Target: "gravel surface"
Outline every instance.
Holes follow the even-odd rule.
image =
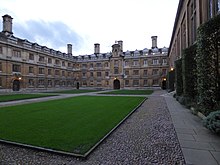
[[[165,165],[169,164],[173,165],[178,164],[178,165],[185,164],[184,159],[170,115],[163,97],[159,96],[160,92],[156,92],[134,113],[115,131],[100,145],[85,159],[78,158],[46,152],[0,143],[0,165],[15,165],[19,164],[38,165],[70,165],[74,164],[79,165],[83,164],[94,165],[110,165],[114,164],[127,165]]]

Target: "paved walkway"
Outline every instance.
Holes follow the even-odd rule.
[[[220,136],[218,136],[207,129],[202,125],[202,121],[199,117],[192,114],[189,110],[185,108],[181,105],[173,98],[171,94],[166,94],[162,96],[164,96],[169,110],[171,115],[176,132],[184,155],[185,160],[188,165],[220,165]]]
[[[30,103],[39,102],[51,100],[63,99],[66,98],[79,96],[88,95],[95,95],[99,93],[103,92],[105,91],[100,91],[96,92],[84,93],[68,94],[64,94],[58,93],[57,92],[57,96],[53,96],[43,97],[30,99],[18,100],[6,102],[0,102],[0,107],[10,106],[13,105],[17,105]],[[55,94],[56,94],[56,93],[52,93]]]

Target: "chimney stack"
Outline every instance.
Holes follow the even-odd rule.
[[[71,54],[72,56],[72,44],[67,44],[67,54]]]
[[[151,37],[152,41],[152,49],[155,48],[157,48],[157,36],[153,36]]]
[[[7,15],[2,16],[3,18],[3,31],[6,35],[11,34],[13,34],[12,29],[12,20],[13,18],[9,15],[5,14]]]
[[[99,54],[100,52],[100,45],[101,44],[97,43],[95,44],[94,45],[94,54]]]
[[[120,46],[121,51],[123,52],[123,41],[121,40],[119,41],[117,41]]]

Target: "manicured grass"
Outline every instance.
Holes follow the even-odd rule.
[[[14,101],[17,100],[30,99],[44,97],[55,96],[57,95],[51,94],[10,94],[6,95],[0,95],[0,102]]]
[[[142,101],[144,100],[144,97],[121,97],[117,96],[113,97],[105,96],[80,96],[66,99],[29,104],[0,108],[0,139],[16,142],[63,151],[74,153],[84,154],[101,139],[113,128]]]
[[[100,90],[94,90],[80,89],[77,90],[77,89],[73,90],[66,90],[58,91],[46,92],[49,93],[53,93],[68,94],[72,94],[85,93],[96,92]]]
[[[101,93],[99,94],[118,94],[133,95],[149,95],[153,93],[153,90],[118,90],[114,91]]]

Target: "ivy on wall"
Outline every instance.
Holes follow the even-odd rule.
[[[220,15],[218,15],[212,19],[199,27],[197,33],[197,52],[196,56],[197,72],[197,81],[198,99],[198,103],[204,114],[208,114],[212,111],[216,110],[219,99],[219,58],[220,36]]]

